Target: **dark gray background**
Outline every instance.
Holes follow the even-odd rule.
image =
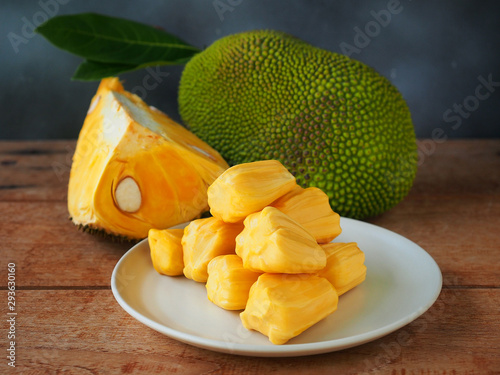
[[[31,25],[37,25],[49,16],[85,12],[94,12],[126,18],[158,26],[200,48],[206,47],[220,37],[240,31],[263,28],[283,30],[324,49],[340,53],[347,44],[359,49],[350,56],[373,67],[396,85],[409,103],[418,137],[462,138],[500,137],[499,110],[500,96],[500,16],[498,0],[482,1],[419,1],[415,0],[387,1],[310,1],[221,0],[109,1],[48,0],[34,1],[10,0],[0,2],[0,139],[64,139],[77,137],[97,84],[71,81],[71,77],[81,59],[55,48],[40,36],[31,34]],[[126,88],[142,96],[148,104],[156,106],[178,120],[177,105],[177,92],[182,66],[163,67],[156,73],[144,70],[122,75]],[[389,21],[376,21],[374,14],[387,14],[389,7],[396,8]],[[366,30],[373,35],[368,41],[360,39],[358,30]],[[145,90],[144,79],[150,84],[157,83],[153,89]],[[17,36],[24,38],[22,42],[11,42]]]

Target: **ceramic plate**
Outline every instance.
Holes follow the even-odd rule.
[[[318,354],[348,348],[374,340],[390,333],[410,323],[426,311],[438,297],[443,282],[439,267],[429,254],[415,243],[393,232],[364,222],[342,218],[341,225],[343,232],[334,242],[356,242],[366,255],[367,277],[363,283],[340,297],[337,311],[283,345],[273,345],[263,334],[245,329],[240,322],[239,313],[221,309],[207,299],[205,285],[185,278],[164,276],[155,272],[150,259],[148,241],[144,240],[133,247],[119,260],[112,274],[111,285],[114,296],[125,311],[148,327],[175,339],[201,348],[240,355],[278,357]]]

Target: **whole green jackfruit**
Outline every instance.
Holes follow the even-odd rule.
[[[179,110],[184,123],[198,136],[217,150],[231,165],[266,159],[275,159],[283,163],[296,178],[297,183],[304,187],[317,186],[328,194],[332,208],[342,216],[364,218],[380,214],[394,206],[407,195],[416,174],[417,150],[415,134],[409,110],[400,93],[388,80],[369,67],[346,56],[319,49],[285,33],[273,31],[251,31],[224,37],[193,57],[185,67],[181,79],[179,93]]]

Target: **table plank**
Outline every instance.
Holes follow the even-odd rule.
[[[58,140],[60,141],[21,141],[17,142],[5,141],[0,141],[0,201],[23,201],[58,200],[65,201],[67,196],[67,184],[76,142],[72,141]]]
[[[0,254],[3,258],[20,264],[19,281],[22,286],[56,286],[61,285],[82,286],[86,285],[109,286],[112,269],[121,256],[134,244],[130,243],[114,243],[108,239],[81,232],[69,221],[65,202],[0,202],[0,239]],[[407,204],[370,222],[396,232],[419,244],[433,256],[442,270],[446,285],[461,285],[500,286],[500,238],[496,229],[500,227],[500,203],[495,202],[487,216],[480,210],[476,213],[470,204],[464,203],[457,206],[451,202],[435,203],[436,210],[422,208],[422,204]],[[52,276],[55,269],[59,271],[57,277]]]
[[[474,140],[452,140],[439,144],[435,144],[428,156],[423,155],[420,160],[416,179],[412,194],[420,194],[427,196],[465,195],[466,196],[481,194],[500,194],[500,139],[478,139]],[[432,143],[432,140],[420,140],[418,143],[421,150],[424,144]]]
[[[465,194],[467,196],[480,194],[500,194],[500,139],[482,140],[452,140],[439,144],[427,139],[418,141],[419,149],[422,150],[416,180],[409,197],[410,199],[419,195],[430,196],[445,196]],[[0,200],[24,199],[29,200],[66,200],[65,196],[60,195],[61,190],[65,192],[71,166],[71,159],[75,148],[76,142],[72,140],[61,140],[57,141],[0,141],[0,186],[5,186],[0,191]],[[33,186],[32,188],[27,187],[18,191],[5,188],[11,186]]]
[[[436,260],[445,278],[445,284],[458,285],[465,285],[500,286],[500,237],[497,232],[500,227],[500,194],[493,203],[490,197],[479,197],[472,202],[458,199],[447,199],[427,198],[423,200],[414,200],[403,202],[401,206],[375,219],[368,220],[374,224],[389,229],[406,237],[421,246]]]
[[[18,292],[18,304],[19,308],[17,338],[18,351],[17,362],[23,373],[49,374],[65,370],[75,374],[161,373],[204,374],[214,373],[235,374],[271,373],[284,374],[310,374],[313,368],[315,374],[350,373],[429,374],[472,373],[491,374],[500,372],[500,332],[498,324],[500,317],[500,289],[444,289],[433,307],[416,321],[385,337],[370,343],[342,351],[313,356],[290,358],[255,358],[213,352],[178,342],[154,331],[138,322],[121,309],[113,297],[110,290],[24,290]],[[6,337],[3,325],[0,337]],[[0,294],[5,298],[5,290]]]
[[[7,262],[13,262],[18,265],[17,274],[18,285],[23,287],[96,286],[110,286],[111,274],[115,264],[121,257],[133,244],[127,242],[119,243],[103,237],[82,232],[69,220],[66,206],[66,202],[47,202],[0,202],[0,239],[0,256]],[[2,280],[0,285],[5,285],[6,280]]]
[[[500,140],[466,140],[450,141],[440,144],[433,144],[431,140],[420,140],[419,149],[427,149],[432,151],[421,159],[415,182],[408,196],[396,207],[380,216],[367,220],[374,224],[394,231],[417,243],[430,253],[439,265],[443,273],[445,285],[467,285],[500,286],[500,237],[498,233],[500,222]]]
[[[339,352],[298,358],[252,358],[212,352],[180,343],[145,327],[125,313],[115,301],[109,288],[111,272],[117,261],[131,245],[114,243],[106,239],[79,232],[69,220],[66,205],[66,191],[75,141],[58,141],[0,142],[0,263],[3,269],[9,261],[16,262],[17,300],[19,311],[16,335],[18,372],[25,374],[69,373],[74,374],[168,373],[197,374],[219,373],[230,374],[272,373],[301,374],[361,373],[420,374],[500,374],[500,309],[500,235],[500,140],[455,140],[437,144],[430,140],[419,140],[422,157],[414,185],[407,197],[393,209],[367,221],[401,234],[426,249],[439,264],[445,278],[442,294],[430,310],[419,319],[394,333],[371,343]],[[0,277],[1,297],[6,302],[6,277]],[[0,337],[6,337],[7,323],[0,326]],[[2,303],[2,310],[6,316],[6,305]]]

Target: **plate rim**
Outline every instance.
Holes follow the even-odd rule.
[[[439,265],[429,253],[413,241],[391,230],[364,221],[341,217],[341,221],[354,223],[356,225],[365,225],[386,235],[395,236],[400,240],[407,241],[415,246],[415,250],[421,252],[435,269],[439,282],[433,295],[426,303],[417,310],[391,323],[367,332],[343,338],[316,342],[279,345],[264,345],[229,342],[199,336],[174,329],[145,316],[126,302],[118,289],[116,282],[119,269],[134,252],[143,251],[143,247],[149,246],[147,237],[140,241],[123,254],[114,267],[111,277],[111,289],[115,299],[126,312],[138,321],[152,329],[167,336],[187,344],[217,352],[247,356],[274,357],[305,356],[343,350],[370,342],[387,335],[407,325],[425,313],[437,300],[442,290],[443,277]],[[183,227],[188,223],[183,223],[174,227]]]

